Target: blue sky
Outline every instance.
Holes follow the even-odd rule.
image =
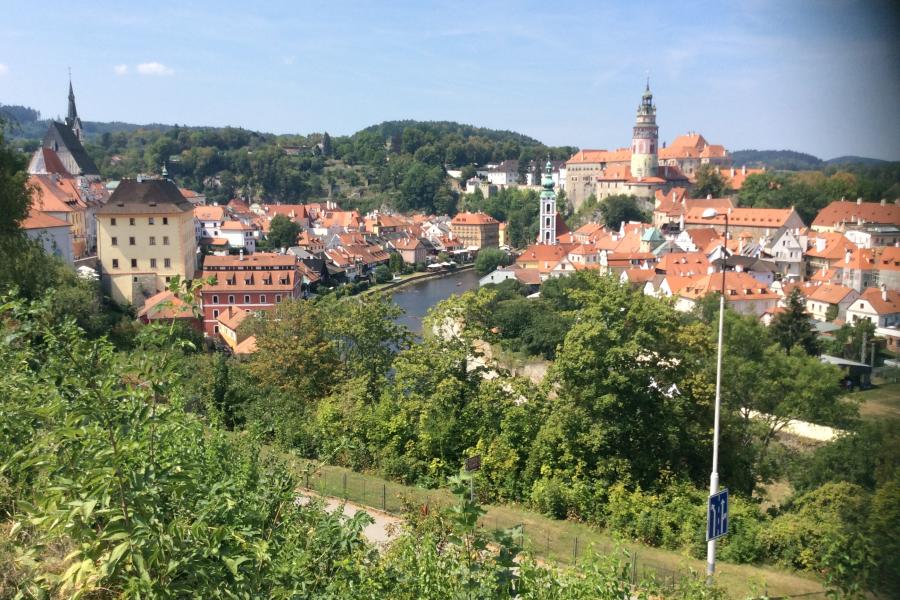
[[[67,68],[71,66],[80,115],[86,120],[228,125],[281,133],[323,131],[346,135],[373,123],[400,118],[451,120],[522,132],[550,144],[597,148],[625,147],[648,70],[655,97],[662,140],[693,130],[730,149],[795,149],[826,158],[849,153],[900,161],[900,11],[889,2],[750,0],[742,2],[390,2],[233,2],[208,0],[171,2],[44,2],[8,2],[0,28],[0,103],[33,105],[46,117],[65,114]]]

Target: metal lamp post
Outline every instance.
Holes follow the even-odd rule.
[[[715,405],[713,459],[710,480],[710,493],[711,497],[719,492],[718,455],[720,424],[721,390],[723,350],[723,340],[727,261],[728,213],[724,212],[725,221],[724,240],[722,247],[722,280],[719,313]],[[712,539],[708,541],[707,556],[707,577],[710,583],[715,571],[716,540]],[[703,211],[702,218],[707,219],[715,218],[720,215],[715,208],[709,208]]]

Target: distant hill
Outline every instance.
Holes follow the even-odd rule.
[[[774,170],[820,170],[826,165],[820,158],[809,154],[786,150],[741,150],[732,152],[732,159],[735,166],[764,167]]]
[[[387,138],[401,134],[405,129],[414,127],[424,132],[430,133],[437,137],[442,137],[450,135],[457,135],[463,138],[478,137],[494,141],[506,141],[513,142],[528,146],[541,145],[539,141],[523,134],[506,130],[496,130],[448,121],[428,121],[401,120],[397,121],[388,121],[368,127],[357,133],[375,133]]]
[[[857,164],[871,166],[885,165],[891,162],[885,160],[873,158],[850,155],[830,159],[824,162],[827,166],[839,165],[846,165]]]

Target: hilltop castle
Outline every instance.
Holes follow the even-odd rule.
[[[677,137],[669,147],[659,147],[658,130],[656,119],[656,109],[648,81],[636,114],[631,147],[613,150],[581,150],[566,162],[566,193],[576,209],[592,194],[601,199],[611,195],[626,194],[633,195],[645,201],[651,208],[657,190],[667,194],[672,187],[688,187],[701,164],[710,164],[721,167],[730,165],[730,156],[723,146],[709,144],[699,133],[691,133]]]

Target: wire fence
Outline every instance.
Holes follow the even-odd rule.
[[[429,490],[388,482],[382,479],[334,467],[324,468],[303,468],[303,483],[306,489],[321,495],[340,498],[401,517],[409,510],[418,508],[424,513],[439,510],[454,503],[454,497],[446,490]],[[508,510],[494,510],[488,506],[488,512],[478,521],[478,526],[487,531],[514,530],[520,535],[516,541],[537,559],[563,565],[573,565],[593,554],[608,554],[622,551],[614,542],[599,532],[593,533],[568,521],[537,522],[523,518],[522,514]],[[631,562],[629,572],[633,583],[652,579],[666,588],[675,588],[683,577],[689,575],[684,565],[674,569],[671,563],[637,551],[630,551],[628,557]],[[789,596],[769,596],[764,584],[758,593],[761,597],[773,600],[780,598],[802,598],[806,600],[823,600],[828,596],[823,592],[807,593]],[[304,466],[310,463],[300,461]]]

